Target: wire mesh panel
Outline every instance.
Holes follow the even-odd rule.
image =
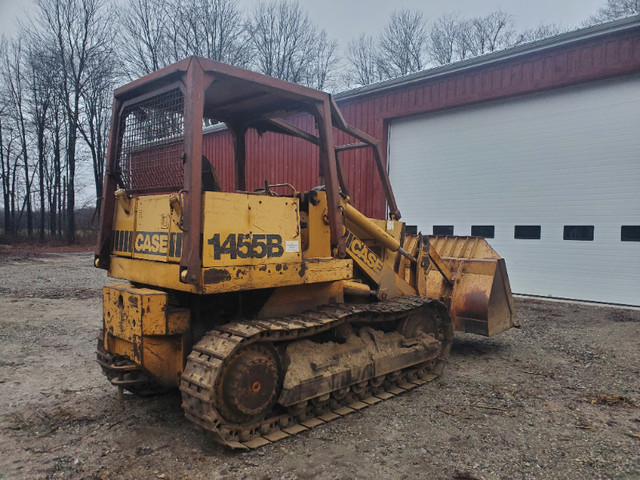
[[[183,156],[184,152],[184,99],[181,90],[177,88],[126,107],[121,118],[120,130],[121,134],[121,144],[117,160],[123,187],[130,193],[143,193],[176,191],[182,188],[184,176]]]

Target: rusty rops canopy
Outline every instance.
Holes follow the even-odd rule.
[[[116,190],[123,187],[129,194],[156,191],[179,191],[183,201],[183,244],[181,264],[181,280],[195,284],[199,281],[201,264],[200,251],[203,136],[203,120],[225,123],[232,136],[234,149],[234,186],[237,191],[246,191],[246,134],[252,128],[259,133],[270,132],[301,138],[319,147],[320,183],[324,183],[327,191],[328,214],[332,245],[341,257],[345,254],[342,213],[339,208],[340,188],[347,192],[336,156],[338,151],[365,147],[373,149],[375,161],[392,218],[400,218],[377,140],[348,124],[329,95],[323,92],[199,57],[190,57],[126,85],[114,91],[113,120],[111,125],[99,238],[96,253],[96,266],[108,268],[111,249],[112,221]],[[161,112],[161,122],[155,122],[153,129],[161,128],[165,132],[163,144],[147,142],[142,149],[140,139],[149,133],[146,129],[148,118],[155,112]],[[300,113],[310,114],[315,122],[315,131],[306,131],[291,124],[284,119]],[[334,142],[334,127],[358,141],[337,147]],[[172,149],[173,163],[153,164],[154,155],[166,155],[168,147]],[[139,171],[147,168],[149,178],[164,177],[163,182],[150,184]]]

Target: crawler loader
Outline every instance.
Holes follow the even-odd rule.
[[[180,388],[185,415],[227,447],[243,449],[259,447],[343,416],[428,382],[440,374],[451,347],[453,330],[491,336],[514,326],[515,316],[505,263],[483,239],[468,237],[428,237],[401,222],[378,141],[347,123],[331,96],[325,93],[202,58],[193,56],[115,90],[95,265],[119,281],[103,288],[103,324],[96,357],[109,381],[120,388],[143,394],[161,388]],[[300,191],[293,185],[264,181],[247,185],[247,136],[253,132],[292,136],[312,144],[319,167],[317,187]],[[357,148],[371,149],[389,211],[387,219],[369,219],[353,206],[339,159],[340,152]],[[233,187],[223,192],[214,167],[220,160],[203,156],[203,129],[227,129],[233,144]],[[303,129],[293,120],[310,114],[316,128]],[[336,133],[353,138],[353,143],[335,145]]]

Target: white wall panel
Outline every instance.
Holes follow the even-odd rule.
[[[640,305],[640,242],[620,242],[620,225],[640,225],[640,77],[632,76],[409,118],[394,120],[390,125],[389,152],[390,175],[403,220],[430,234],[433,225],[454,225],[456,235],[469,235],[471,225],[495,225],[495,238],[488,241],[505,258],[514,292],[595,301]],[[564,225],[594,225],[594,241],[563,241]],[[542,225],[541,240],[514,240],[514,225]]]

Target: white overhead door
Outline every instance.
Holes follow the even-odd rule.
[[[394,120],[390,125],[389,152],[390,176],[399,208],[407,224],[416,224],[424,234],[431,234],[433,227],[454,226],[454,235],[470,235],[472,226],[486,234],[493,228],[494,238],[487,240],[506,260],[513,291],[519,293],[635,305],[640,305],[640,77],[633,76],[450,110],[418,117]]]

